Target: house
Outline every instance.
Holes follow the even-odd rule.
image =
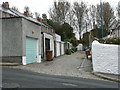
[[[16,14],[11,11],[9,7],[9,3],[7,2],[3,2],[2,6],[0,6],[0,11],[1,17],[13,17],[18,16]]]
[[[90,31],[83,34],[83,38],[82,39],[84,42],[83,46],[88,46],[92,43],[90,39],[92,38],[90,37],[93,36],[97,38],[99,37],[98,34],[98,30],[97,29],[94,29],[90,30]],[[92,36],[90,36],[90,35],[91,35]]]
[[[46,51],[48,50],[52,51],[52,56],[54,59],[54,48],[55,36],[55,32],[53,28],[47,24],[47,17],[43,17],[44,24],[47,26],[41,26],[41,47],[42,45],[41,49],[42,55],[42,60],[46,60]]]
[[[110,36],[114,38],[120,38],[120,22],[119,19],[114,29],[113,28]]]
[[[0,23],[0,25],[2,28],[0,31],[0,38],[1,36],[0,42],[2,42],[2,44],[0,44],[0,57],[2,57],[2,61],[4,62],[19,63],[24,65],[35,62],[41,62],[41,58],[42,56],[45,60],[46,54],[46,50],[52,50],[53,52],[53,58],[54,56],[54,31],[50,26],[31,17],[23,15],[23,14],[17,11],[13,10],[9,8],[9,3],[5,2],[0,8],[1,16],[2,23]]]

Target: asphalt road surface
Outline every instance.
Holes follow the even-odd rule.
[[[17,69],[3,68],[2,71],[2,84],[3,88],[118,88],[118,83],[112,82],[103,81],[88,79],[79,78],[71,77],[57,76],[49,75],[41,74],[33,72],[26,71]]]

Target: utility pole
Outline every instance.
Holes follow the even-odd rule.
[[[102,40],[104,36],[103,35],[104,34],[103,29],[103,12],[102,14],[103,9],[102,4],[102,0],[100,0],[100,11],[101,23],[102,34]]]
[[[86,34],[87,32],[87,20],[86,22]]]
[[[119,36],[120,24],[120,0],[118,3],[118,24],[119,22],[118,27],[118,39],[119,41]]]

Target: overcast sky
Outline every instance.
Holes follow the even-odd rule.
[[[2,4],[2,2],[4,2],[8,1],[10,3],[10,7],[15,6],[19,9],[20,12],[23,12],[24,8],[24,6],[29,6],[31,11],[33,12],[31,13],[38,12],[41,14],[46,13],[48,15],[49,15],[48,12],[49,8],[53,6],[52,5],[55,0],[0,0],[0,4]],[[110,4],[113,5],[111,6],[115,8],[117,5],[119,0],[101,0],[104,1],[110,2]],[[89,6],[91,4],[96,4],[100,2],[100,0],[82,0],[83,1],[87,2]],[[75,1],[76,1],[80,2],[81,0],[66,0],[72,3]]]

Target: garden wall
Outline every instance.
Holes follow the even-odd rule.
[[[103,73],[116,74],[120,74],[120,68],[119,70],[120,66],[119,66],[120,64],[120,57],[119,59],[120,55],[120,50],[117,49],[120,49],[120,46],[118,45],[106,44],[102,44],[97,41],[93,41],[92,46],[92,60],[93,68],[93,72],[99,72]]]

